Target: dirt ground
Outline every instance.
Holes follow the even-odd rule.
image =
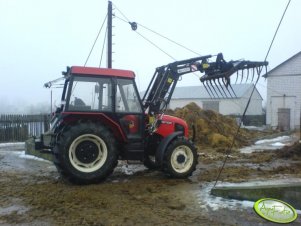
[[[166,178],[161,172],[151,171],[139,165],[131,165],[121,162],[111,176],[103,183],[85,186],[76,186],[61,180],[54,166],[50,162],[24,158],[23,146],[0,147],[0,225],[7,225],[260,225],[274,225],[256,215],[252,208],[239,204],[233,209],[222,207],[214,209],[207,202],[201,193],[205,187],[209,192],[215,181],[225,156],[224,150],[217,148],[199,148],[199,162],[196,172],[188,180],[178,180]],[[285,147],[280,150],[265,151],[243,154],[238,151],[233,151],[230,155],[219,179],[219,184],[226,182],[239,182],[253,180],[260,180],[288,178],[301,178],[301,155],[300,144],[296,142],[293,146]],[[299,225],[301,221],[300,217],[292,225]],[[215,200],[214,196],[210,201]]]

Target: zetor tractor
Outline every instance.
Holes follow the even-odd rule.
[[[196,148],[189,138],[187,123],[182,119],[164,114],[176,85],[181,75],[196,71],[204,73],[201,82],[222,79],[224,85],[223,89],[231,88],[229,76],[238,70],[258,67],[267,64],[263,62],[237,61],[226,62],[220,53],[214,62],[209,62],[211,55],[176,62],[157,68],[143,97],[141,99],[135,83],[135,75],[132,71],[100,68],[72,66],[63,73],[65,81],[62,96],[62,102],[53,115],[51,122],[50,130],[43,134],[35,142],[35,149],[40,150],[48,149],[54,156],[54,163],[62,176],[74,183],[86,184],[99,182],[109,176],[117,165],[118,160],[139,160],[148,168],[161,170],[168,175],[175,178],[185,178],[191,175],[196,168],[198,158]],[[44,84],[49,88],[56,80]]]

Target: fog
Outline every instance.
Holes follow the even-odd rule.
[[[145,90],[156,67],[175,61],[136,34],[129,25],[116,17],[124,18],[120,11],[131,21],[135,21],[189,48],[202,55],[223,53],[226,60],[237,60],[243,58],[247,60],[263,60],[288,0],[254,0],[250,1],[236,0],[221,1],[217,0],[143,0],[117,0],[113,2],[116,16],[113,20],[113,52],[113,68],[133,70],[137,76],[136,82],[140,91]],[[0,0],[0,26],[1,30],[0,41],[0,65],[1,81],[0,98],[1,102],[0,113],[30,113],[49,112],[51,108],[50,97],[51,90],[42,87],[45,82],[58,78],[66,67],[74,65],[83,66],[100,27],[107,13],[107,1],[99,0],[61,0]],[[299,25],[301,18],[301,1],[292,0],[270,53],[268,60],[270,70],[301,50],[300,46],[301,32]],[[197,56],[195,54],[171,43],[144,29],[138,24],[138,32],[142,34],[176,59],[180,60]],[[86,66],[99,66],[104,35],[103,31]],[[200,82],[196,77],[186,75],[178,85],[182,86],[195,85]],[[261,79],[257,87],[265,100],[266,94],[266,80]],[[53,89],[53,106],[59,103],[60,90]],[[106,67],[105,59],[100,66]]]

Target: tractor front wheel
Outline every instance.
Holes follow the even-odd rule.
[[[190,141],[183,137],[179,137],[171,142],[167,149],[165,153],[164,161],[164,165],[163,165],[165,173],[174,178],[186,178],[192,175],[193,171],[195,171],[197,163],[197,150],[191,141]]]
[[[54,147],[55,163],[62,176],[68,179],[72,182],[80,184],[85,184],[96,183],[104,179],[113,172],[113,170],[117,164],[118,158],[118,154],[116,145],[116,141],[113,136],[107,128],[97,123],[88,122],[86,123],[81,123],[70,127],[70,129],[61,134],[57,147]]]

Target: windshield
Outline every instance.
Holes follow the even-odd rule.
[[[112,111],[112,104],[111,100],[112,92],[112,86],[110,78],[90,77],[81,77],[77,76],[79,77],[74,77],[74,80],[73,80],[69,98],[68,109],[70,111]]]

